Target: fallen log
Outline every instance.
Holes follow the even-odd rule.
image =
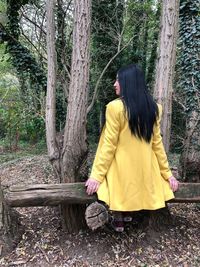
[[[82,204],[91,203],[97,200],[96,194],[88,196],[86,192],[84,183],[64,183],[60,184],[37,184],[31,185],[11,186],[5,195],[5,200],[8,206],[13,207],[19,207],[42,206],[54,206],[65,203],[68,204],[75,204],[77,203]],[[175,198],[169,202],[173,203],[194,203],[200,202],[200,183],[180,183],[179,190],[175,194]]]
[[[90,196],[86,195],[84,183],[61,183],[59,184],[40,184],[16,186],[11,186],[8,191],[5,195],[5,200],[8,206],[15,207],[20,207],[41,206],[56,206],[63,203],[70,204],[82,204],[91,203],[98,199],[97,198],[96,195]]]

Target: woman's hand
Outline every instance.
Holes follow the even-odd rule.
[[[92,195],[93,193],[97,192],[98,188],[99,188],[100,182],[92,178],[90,178],[86,181],[85,186],[87,187],[86,191],[88,195]]]
[[[179,183],[177,179],[173,176],[172,175],[169,179],[170,188],[171,188],[173,192],[177,191],[179,186]]]

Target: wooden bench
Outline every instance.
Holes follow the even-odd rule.
[[[98,203],[96,194],[88,196],[86,192],[84,183],[63,183],[61,184],[41,184],[25,185],[13,186],[9,187],[6,193],[4,193],[4,202],[9,208],[16,207],[46,206],[55,206],[61,204],[92,204],[87,207],[85,216],[87,224],[91,229],[95,229],[105,224],[108,220],[110,215],[108,209],[103,205]],[[200,202],[200,183],[180,183],[179,190],[175,194],[175,198],[168,202],[175,203],[196,203]]]
[[[13,207],[19,207],[42,206],[54,206],[65,203],[75,204],[76,203],[84,204],[87,203],[91,203],[97,200],[96,194],[88,196],[86,192],[84,183],[64,183],[60,184],[36,184],[30,185],[10,186],[5,196],[5,200],[8,206]],[[200,183],[180,183],[179,190],[175,194],[175,198],[169,202],[178,203],[194,203],[200,202]]]

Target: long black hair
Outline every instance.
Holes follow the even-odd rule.
[[[153,132],[153,127],[155,122],[158,115],[158,109],[157,105],[149,93],[147,87],[143,71],[135,64],[132,64],[121,68],[118,72],[117,78],[119,82],[120,88],[120,96],[123,102],[126,112],[128,116],[129,127],[132,134],[144,140],[149,143],[151,139]]]

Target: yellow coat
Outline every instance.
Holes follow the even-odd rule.
[[[107,203],[111,210],[118,211],[136,211],[144,209],[151,210],[159,209],[165,206],[165,201],[172,199],[174,196],[167,180],[172,174],[169,168],[166,154],[164,149],[160,132],[160,122],[162,111],[161,105],[158,105],[159,111],[159,117],[154,126],[154,131],[152,139],[150,143],[143,141],[131,134],[127,120],[124,114],[124,107],[121,99],[117,99],[108,103],[106,110],[106,123],[102,132],[98,146],[90,177],[95,179],[102,183],[97,191],[98,199]]]

